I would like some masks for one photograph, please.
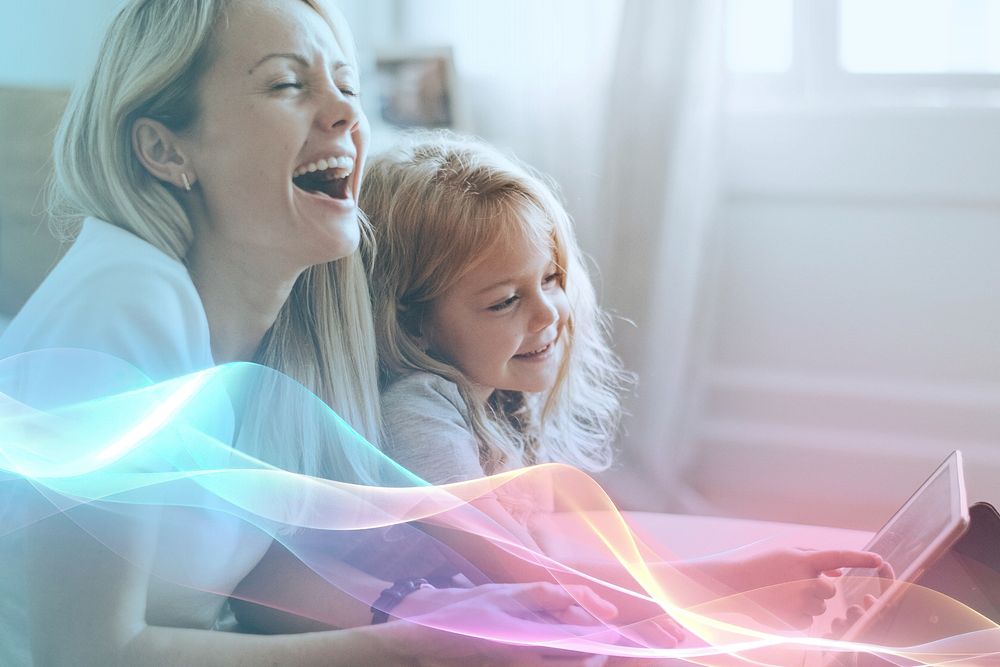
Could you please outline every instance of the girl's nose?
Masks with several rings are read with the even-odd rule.
[[[538,294],[535,307],[532,313],[531,328],[532,332],[539,332],[557,322],[559,318],[559,313],[554,302],[544,294]]]

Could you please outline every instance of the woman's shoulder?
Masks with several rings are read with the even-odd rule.
[[[128,277],[146,283],[169,282],[177,286],[194,288],[185,266],[142,238],[118,226],[93,218],[87,218],[83,223],[80,231],[67,253],[49,276],[56,274],[57,270],[64,272],[70,271],[78,278]]]
[[[0,339],[0,357],[32,350],[61,347],[83,348],[113,355],[138,367],[155,380],[212,366],[207,318],[197,292],[184,265],[133,234],[103,221],[88,218],[75,242],[15,317]]]

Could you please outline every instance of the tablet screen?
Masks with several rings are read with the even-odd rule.
[[[1000,516],[992,506],[980,503],[969,508],[970,524],[966,533],[917,580],[920,586],[946,595],[950,598],[967,606],[985,617],[984,622],[1000,623],[1000,548]],[[957,613],[953,615],[943,614],[934,596],[924,595],[919,588],[916,594],[904,594],[896,605],[881,617],[866,635],[885,639],[892,645],[914,645],[971,631],[967,614]]]
[[[962,510],[956,510],[953,499],[955,494],[954,468],[946,460],[901,510],[895,514],[864,548],[879,554],[891,565],[899,581],[911,581],[915,570],[925,564],[920,559],[922,554],[956,522]],[[841,594],[847,606],[862,603],[865,594],[880,595],[880,583],[872,578],[869,570],[846,570]]]
[[[875,605],[842,634],[841,638],[849,642],[857,639],[890,604],[903,589],[902,583],[913,581],[957,540],[968,525],[968,517],[961,454],[955,451],[947,458],[870,541],[864,549],[879,553],[891,565],[896,577],[895,581],[879,580],[868,570],[847,570],[838,584],[838,594],[828,602],[828,611],[816,620],[812,633],[819,635],[829,634],[836,619],[843,617],[850,605],[863,605],[864,596],[869,593],[877,598]]]

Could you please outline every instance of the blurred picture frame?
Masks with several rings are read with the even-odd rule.
[[[378,90],[378,108],[381,119],[385,124],[400,128],[457,128],[456,79],[452,49],[448,47],[414,47],[405,48],[382,49],[377,52],[375,65]]]

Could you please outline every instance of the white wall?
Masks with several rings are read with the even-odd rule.
[[[120,0],[88,0],[81,2],[70,0],[6,0],[0,4],[0,85],[51,88],[67,88],[85,74],[94,61],[101,36]]]
[[[88,72],[94,61],[101,38],[116,9],[122,4],[122,0],[3,0],[0,4],[0,85],[52,88],[68,88]],[[365,57],[372,43],[385,41],[393,27],[394,0],[339,0],[337,3],[356,32],[356,38]]]
[[[702,347],[692,388],[701,398],[694,429],[692,481],[723,513],[876,527],[952,447],[966,453],[970,499],[1000,501],[1000,264],[1000,173],[993,167],[1000,152],[1000,111],[949,108],[845,109],[733,113],[726,140],[727,194],[717,219],[703,298]],[[806,503],[787,504],[786,498],[812,499]]]
[[[483,137],[553,177],[558,183],[585,249],[594,254],[606,221],[599,219],[597,210],[608,119],[607,106],[622,9],[623,0],[401,0],[399,39],[402,45],[453,46],[458,82],[458,98],[464,122],[460,129]]]

